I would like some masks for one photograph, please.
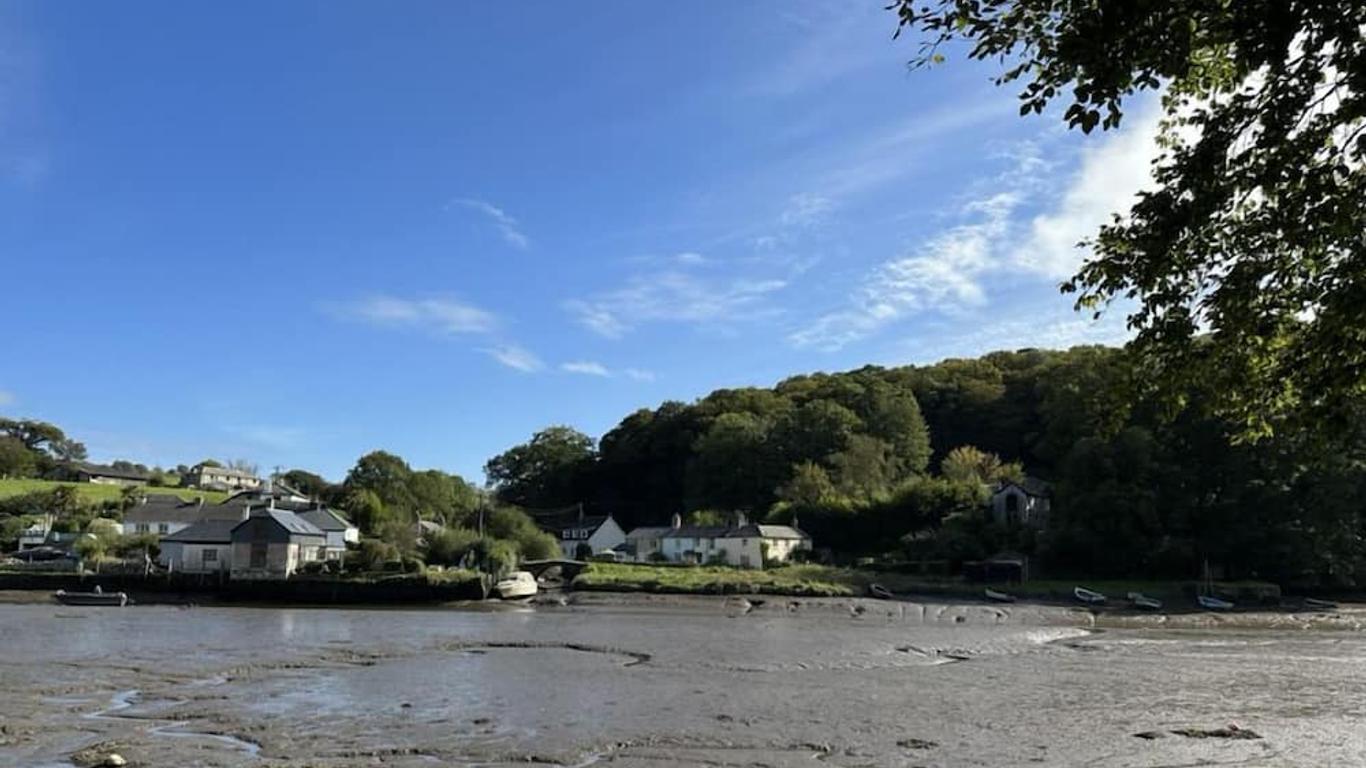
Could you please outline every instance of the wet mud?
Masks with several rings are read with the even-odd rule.
[[[0,766],[88,766],[115,752],[134,766],[500,766],[507,765],[611,766],[1358,765],[1366,758],[1366,633],[1353,631],[1354,611],[1271,625],[1195,617],[1179,628],[1158,617],[1105,616],[1068,608],[777,599],[742,608],[722,599],[643,599],[599,596],[581,602],[497,611],[175,608],[77,609],[44,605],[0,605],[0,639],[12,660],[0,673]]]

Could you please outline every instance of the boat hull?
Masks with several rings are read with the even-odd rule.
[[[126,593],[67,592],[60,589],[54,596],[57,601],[65,605],[78,606],[111,607],[124,607],[128,601]]]
[[[1097,592],[1080,587],[1074,587],[1074,596],[1077,601],[1087,605],[1102,605],[1106,603],[1107,599],[1105,595]]]
[[[493,594],[501,600],[514,600],[530,598],[536,595],[539,589],[536,579],[528,572],[523,571],[515,573],[512,577],[497,582],[493,589]]]

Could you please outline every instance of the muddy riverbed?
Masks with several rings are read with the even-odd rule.
[[[717,599],[607,599],[521,609],[340,610],[297,608],[75,608],[44,604],[0,604],[0,688],[0,765],[61,766],[114,750],[136,766],[489,766],[539,764],[569,766],[1007,766],[1366,765],[1366,634],[1357,629],[1364,615],[1273,616],[1261,623],[1206,616],[1132,619],[1058,608],[772,599],[755,606]]]

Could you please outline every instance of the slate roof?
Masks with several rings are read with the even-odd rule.
[[[810,536],[792,526],[748,524],[743,526],[683,526],[677,529],[665,529],[664,538],[754,538],[779,539],[806,539]]]
[[[231,542],[231,531],[242,522],[236,519],[227,520],[219,519],[217,520],[203,520],[173,534],[161,537],[161,542],[171,542],[205,544],[227,544]]]
[[[586,516],[580,517],[577,512],[563,514],[538,516],[536,520],[539,527],[548,532],[560,536],[566,531],[586,528],[594,532],[609,519],[609,516],[603,515]]]
[[[1014,486],[1019,488],[1029,495],[1037,497],[1047,497],[1051,491],[1051,484],[1038,478],[1027,476],[1021,482],[1009,481],[998,482],[993,490],[993,494],[999,493],[1009,487]]]
[[[263,507],[251,509],[251,518],[268,517],[292,535],[320,537],[325,537],[324,532],[314,525],[291,511]],[[248,521],[241,521],[233,527],[233,531]]]
[[[355,526],[330,508],[323,507],[295,513],[301,518],[323,531],[343,532]]]
[[[665,535],[673,530],[670,526],[657,526],[653,527],[647,526],[634,528],[626,534],[627,539],[633,541],[635,540],[661,538]]]
[[[139,503],[125,511],[123,520],[125,524],[134,523],[182,523],[191,524],[207,519],[223,519],[229,515],[214,509],[218,505],[205,505],[199,501],[186,501],[176,496],[160,495],[150,495],[143,498]]]

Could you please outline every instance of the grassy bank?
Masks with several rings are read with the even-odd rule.
[[[0,479],[0,499],[41,491],[49,491],[63,485],[75,487],[81,499],[94,503],[100,503],[108,501],[118,502],[122,497],[123,486],[88,483],[70,483],[30,479]],[[202,496],[208,503],[216,503],[226,498],[227,494],[223,492],[188,488],[160,488],[146,487],[144,492],[155,495],[174,495],[187,500]]]
[[[816,596],[861,596],[867,594],[869,584],[877,583],[899,594],[964,599],[982,599],[984,585],[953,579],[931,580],[923,577],[817,565],[796,565],[760,570],[702,566],[691,567],[593,563],[573,581],[573,588],[590,591],[647,592],[678,594],[762,594]],[[1191,599],[1197,590],[1194,582],[1164,581],[1104,581],[1038,580],[1016,585],[995,585],[1022,599],[1071,602],[1073,588],[1080,584],[1121,601],[1129,592],[1139,592],[1175,603]],[[1216,583],[1215,593],[1250,602],[1274,602],[1281,596],[1277,586],[1260,582]]]

